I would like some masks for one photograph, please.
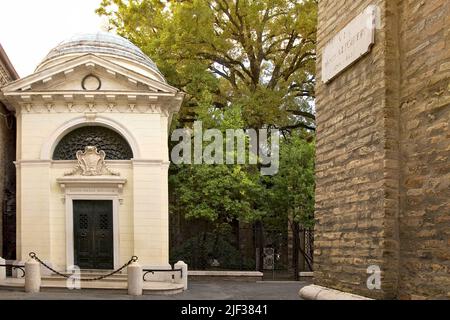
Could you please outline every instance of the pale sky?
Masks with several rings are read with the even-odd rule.
[[[0,0],[0,42],[18,73],[22,77],[31,74],[39,63],[44,59],[48,52],[66,38],[78,33],[101,31],[106,24],[106,19],[100,17],[94,12],[102,0]]]

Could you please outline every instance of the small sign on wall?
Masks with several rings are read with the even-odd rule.
[[[377,12],[377,6],[371,5],[362,13],[355,18],[347,25],[327,43],[324,49],[322,59],[322,81],[327,83],[364,55],[370,51],[375,41],[375,35]]]

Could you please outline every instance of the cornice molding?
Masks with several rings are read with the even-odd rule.
[[[92,54],[88,54],[35,73],[25,78],[8,83],[1,90],[0,98],[11,111],[24,107],[27,112],[31,112],[34,105],[45,103],[47,108],[50,112],[61,103],[67,103],[69,109],[78,104],[97,104],[105,103],[112,109],[117,105],[126,104],[131,113],[141,105],[157,105],[162,109],[168,109],[167,115],[179,111],[185,94],[167,83],[156,80]],[[34,84],[43,83],[51,87],[51,81],[58,81],[58,75],[71,73],[78,68],[87,68],[95,67],[108,73],[113,73],[117,76],[124,77],[133,83],[141,83],[140,90],[122,91],[118,90],[90,91],[79,90],[75,91],[69,90],[33,90]]]
[[[134,82],[140,82],[155,89],[156,91],[173,93],[179,92],[179,90],[164,82],[152,79],[133,70],[128,69],[122,66],[92,54],[88,54],[73,59],[64,63],[37,72],[26,77],[8,84],[3,90],[5,92],[11,92],[19,90],[23,92],[26,92],[30,90],[33,83],[50,80],[55,75],[68,72],[80,67],[91,69],[95,67],[103,68],[109,73],[119,74]]]
[[[19,160],[12,162],[15,164],[16,168],[33,166],[50,167],[51,165],[51,160]]]
[[[133,168],[134,167],[138,166],[142,166],[146,167],[150,165],[159,166],[169,166],[170,164],[171,163],[165,160],[151,159],[133,159],[131,160]]]

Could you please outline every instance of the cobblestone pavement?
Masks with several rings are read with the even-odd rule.
[[[0,300],[86,300],[102,300],[106,299],[123,300],[299,300],[298,290],[309,283],[305,282],[270,282],[272,281],[258,282],[218,281],[217,282],[207,281],[191,281],[189,285],[189,290],[181,294],[165,296],[163,295],[145,295],[141,297],[129,297],[125,292],[101,290],[81,290],[71,291],[58,289],[46,290],[37,294],[27,294],[21,289],[0,289]]]

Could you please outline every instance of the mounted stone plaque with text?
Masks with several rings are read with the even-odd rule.
[[[376,6],[369,6],[366,10],[355,18],[334,37],[326,45],[323,53],[322,66],[322,81],[326,83],[330,81],[337,75],[348,67],[364,55],[369,52],[375,40]]]

